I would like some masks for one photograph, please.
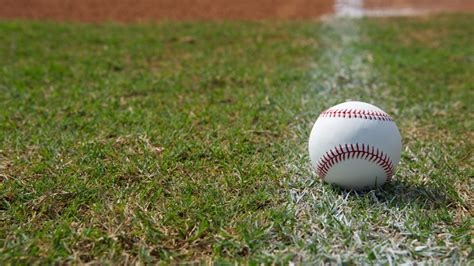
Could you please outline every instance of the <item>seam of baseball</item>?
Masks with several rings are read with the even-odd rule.
[[[330,169],[335,165],[343,161],[356,158],[361,158],[370,162],[374,162],[383,169],[386,175],[386,179],[387,181],[391,178],[394,173],[394,169],[393,164],[389,156],[381,150],[367,144],[361,144],[357,143],[355,144],[346,144],[337,146],[333,148],[328,151],[320,158],[316,167],[317,172],[320,177],[324,179]]]
[[[329,117],[356,118],[366,119],[373,120],[389,121],[393,121],[393,119],[386,113],[378,111],[372,111],[356,109],[330,109],[323,111],[320,115],[320,117]]]

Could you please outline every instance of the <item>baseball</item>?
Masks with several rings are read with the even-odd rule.
[[[401,153],[401,137],[397,126],[389,115],[376,106],[362,102],[351,101],[336,105],[322,112],[316,121],[312,129],[309,140],[309,152],[312,165],[318,175],[326,182],[340,186],[347,189],[363,190],[381,186],[391,178],[399,162]]]

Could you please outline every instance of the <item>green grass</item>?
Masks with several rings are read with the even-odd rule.
[[[154,25],[96,25],[62,24],[17,21],[0,23],[0,262],[42,263],[98,261],[116,263],[171,261],[309,262],[359,263],[424,262],[465,263],[472,259],[473,183],[472,179],[474,63],[474,15],[458,15],[427,18],[394,19],[334,20],[323,22],[252,22],[190,23],[167,22]],[[393,116],[401,131],[404,144],[402,158],[394,181],[377,190],[364,193],[344,191],[321,182],[308,166],[307,140],[312,124],[323,109],[350,98],[375,103]]]

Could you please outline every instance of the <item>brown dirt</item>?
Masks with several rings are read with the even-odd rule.
[[[313,19],[326,14],[330,14],[333,10],[334,0],[0,0],[0,18],[13,19],[60,20],[90,22],[115,21],[129,22],[146,21],[153,21],[166,19],[173,20],[210,20],[230,19],[247,20],[270,19]],[[474,0],[365,0],[364,7],[368,9],[399,8],[410,8],[434,11],[474,11]]]
[[[90,22],[111,21],[121,21],[125,22],[159,20],[165,19],[178,20],[238,19],[251,20],[274,18],[279,19],[310,19],[332,12],[333,0],[228,0],[0,0],[0,17],[7,18],[66,20]]]
[[[465,12],[470,12],[474,11],[474,0],[364,0],[364,7],[368,9],[383,9],[388,8],[392,9],[403,8],[410,8],[418,10],[438,11],[454,12],[452,11]]]

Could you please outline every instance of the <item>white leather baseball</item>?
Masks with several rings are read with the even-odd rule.
[[[309,140],[309,152],[312,165],[320,177],[325,181],[349,189],[367,189],[382,185],[392,177],[399,162],[401,153],[401,137],[397,127],[389,115],[377,107],[367,103],[352,101],[336,105],[322,112],[313,126]]]

